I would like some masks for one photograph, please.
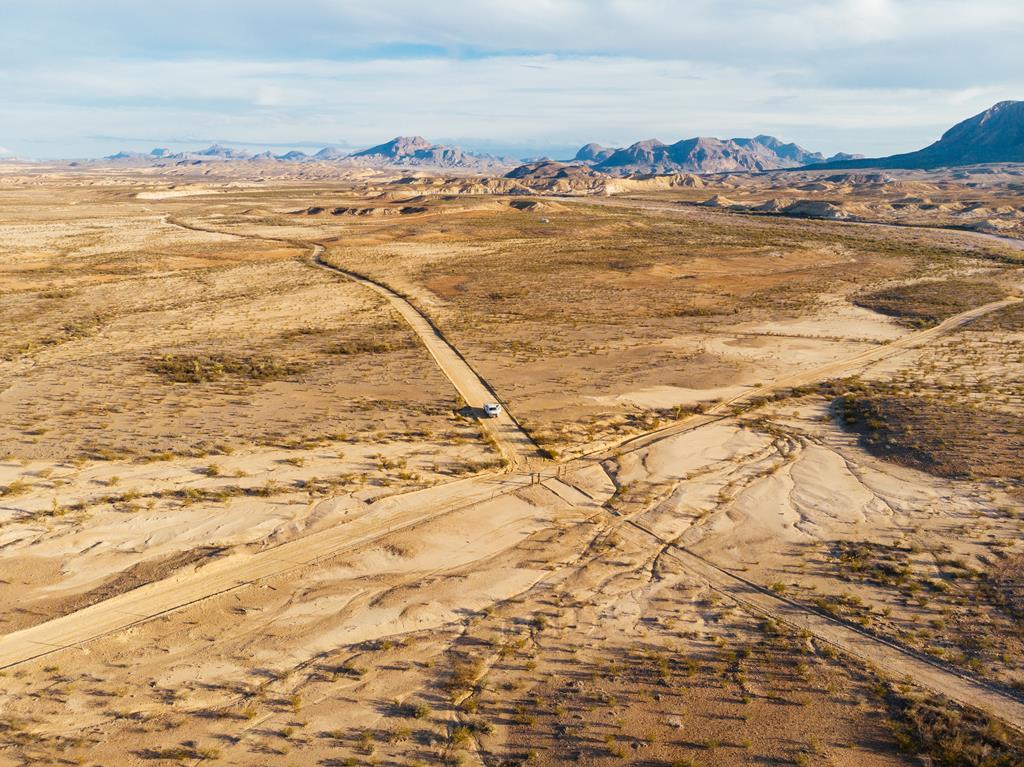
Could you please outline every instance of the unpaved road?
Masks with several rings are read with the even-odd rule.
[[[323,259],[325,248],[322,244],[288,239],[245,234],[204,227],[179,221],[170,216],[164,216],[164,223],[189,230],[226,235],[238,238],[285,243],[298,248],[309,248],[311,265],[353,281],[385,297],[400,314],[424,345],[441,371],[448,379],[465,402],[481,420],[482,424],[492,436],[509,470],[524,469],[543,463],[544,459],[533,440],[514,418],[505,403],[428,318],[399,293],[382,284],[333,264]],[[503,405],[501,413],[494,419],[483,416],[484,403],[498,402]]]
[[[674,202],[663,202],[629,197],[627,193],[610,198],[587,196],[546,195],[541,199],[548,199],[560,202],[593,204],[614,207],[625,207],[681,214],[698,211],[710,215],[743,216],[749,219],[764,218],[823,223],[833,226],[844,227],[861,227],[884,228],[907,231],[924,231],[936,233],[950,234],[967,242],[974,241],[978,243],[984,241],[997,242],[1011,249],[1024,251],[1024,240],[998,234],[944,226],[926,226],[878,221],[858,220],[837,220],[808,217],[791,216],[769,213],[748,213],[737,211],[714,211],[706,208],[694,207],[690,204],[681,205]]]
[[[996,687],[887,640],[873,635],[821,612],[777,594],[737,574],[716,566],[703,557],[663,539],[650,529],[632,520],[627,520],[628,524],[642,531],[669,549],[680,564],[709,583],[713,589],[757,612],[799,630],[806,631],[820,641],[830,644],[896,680],[910,679],[919,686],[945,696],[961,704],[983,710],[1024,733],[1024,702],[1002,692]]]
[[[809,370],[782,377],[762,386],[754,388],[709,407],[705,413],[680,420],[668,426],[627,439],[612,446],[602,446],[575,460],[589,460],[624,449],[635,450],[661,439],[693,429],[729,416],[733,407],[788,389],[815,384],[830,379],[849,375],[871,364],[888,359],[910,349],[923,345],[984,315],[1020,302],[1024,299],[1011,296],[955,315],[932,327],[911,333],[893,341]]]
[[[541,458],[539,451],[527,432],[519,425],[498,395],[443,335],[437,327],[405,298],[386,286],[323,260],[324,246],[317,244],[313,246],[312,259],[316,265],[345,277],[385,297],[398,312],[417,335],[444,374],[449,380],[469,407],[480,417],[483,424],[493,436],[511,468],[526,468],[526,464],[539,462]],[[482,417],[483,407],[486,402],[502,402],[502,412],[495,418]]]
[[[304,567],[398,531],[407,529],[452,512],[522,488],[530,483],[530,476],[500,475],[461,480],[411,493],[388,497],[373,504],[365,514],[325,530],[292,539],[282,544],[252,554],[242,553],[213,561],[198,569],[181,572],[167,579],[148,584],[56,619],[0,637],[0,670],[57,651],[73,647],[220,594],[250,585],[260,580]]]
[[[217,560],[197,570],[180,573],[37,626],[0,637],[0,669],[84,643],[225,592],[237,589],[317,562],[451,512],[527,486],[532,477],[521,473],[462,480],[379,501],[365,514],[337,527],[303,536],[253,554],[241,554]],[[679,558],[696,573],[730,596],[790,624],[797,625],[857,656],[868,659],[899,678],[909,674],[923,686],[980,708],[1024,728],[1024,706],[985,685],[923,661],[913,654],[877,638],[862,634],[813,610],[769,594],[683,550]],[[927,341],[984,314],[1020,300],[1006,299],[954,316],[936,327],[910,334],[896,342],[784,379],[741,396],[748,398],[779,388],[809,383],[840,374]],[[729,416],[705,414],[631,441],[627,449],[635,450],[661,439]],[[586,462],[592,465],[602,459],[595,457]],[[571,484],[571,473],[563,481]]]
[[[337,527],[300,537],[254,554],[238,554],[139,588],[71,614],[0,638],[0,669],[84,643],[225,592],[317,562],[401,530],[518,489],[531,482],[525,473],[464,480],[380,501],[365,514]],[[805,630],[898,678],[909,676],[922,686],[981,709],[1024,730],[1024,704],[986,684],[931,662],[912,652],[770,592],[664,540],[632,520],[623,521],[655,537],[660,546],[673,546],[678,559],[689,569],[742,604]],[[987,313],[1021,300],[1011,297],[953,316],[935,327],[910,334],[894,342],[811,370],[788,376],[719,404],[714,411],[628,441],[624,448],[634,450],[664,438],[727,417],[730,406],[776,391],[842,375],[933,339]],[[387,297],[414,329],[447,376],[470,405],[494,398],[490,389],[420,311],[396,293],[363,277],[344,274]],[[497,419],[511,445],[517,445],[517,433],[530,440],[514,421]],[[602,457],[593,456],[573,462],[595,464]],[[317,245],[313,256],[318,258],[323,250]]]

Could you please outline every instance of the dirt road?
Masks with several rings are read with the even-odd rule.
[[[1024,733],[1024,701],[1004,693],[994,686],[930,659],[925,656],[777,594],[739,575],[717,566],[685,548],[664,540],[653,531],[631,520],[629,524],[671,549],[675,559],[687,569],[702,578],[717,591],[754,611],[812,635],[819,641],[830,644],[896,680],[910,679],[918,686],[943,695],[959,703],[984,710]]]
[[[147,585],[63,617],[0,638],[0,669],[52,652],[77,645],[215,595],[308,564],[450,512],[530,484],[530,474],[520,473],[463,480],[379,501],[368,513],[338,527],[304,536],[255,554],[236,556]],[[831,375],[838,375],[931,339],[984,314],[1020,299],[1005,299],[953,317],[933,328],[913,333],[896,342],[755,389],[719,406],[723,412],[696,416],[659,431],[633,439],[625,447],[633,451],[658,440],[727,417],[728,405],[785,387],[814,382]],[[433,327],[405,301],[406,311],[412,312],[423,333]],[[582,462],[577,459],[575,469],[602,460],[599,455]],[[444,343],[433,346],[442,353],[451,347]]]
[[[243,553],[216,560],[199,569],[181,572],[167,579],[151,583],[62,617],[0,637],[0,670],[59,650],[68,649],[217,595],[250,585],[260,580],[304,567],[396,532],[519,489],[530,483],[530,476],[501,475],[462,480],[415,492],[386,498],[372,505],[366,513],[325,530],[292,539],[282,544],[251,554]]]
[[[463,480],[380,501],[354,520],[253,554],[239,554],[120,595],[71,614],[0,638],[0,669],[84,643],[225,592],[300,568],[461,508],[472,506],[500,494],[512,492],[530,483],[530,475],[519,473]],[[810,608],[780,597],[683,549],[674,549],[680,561],[719,590],[755,610],[802,629],[898,677],[909,675],[920,685],[986,711],[1015,726],[1024,728],[1024,704],[984,683],[934,663],[888,641],[867,634]],[[628,441],[620,449],[635,450],[659,440],[730,416],[731,406],[783,389],[844,375],[933,339],[988,313],[1021,300],[1008,298],[953,316],[935,327],[909,334],[894,342],[755,388],[717,406],[710,412]],[[474,407],[495,396],[491,390],[421,312],[398,294],[358,275],[341,273],[388,298],[412,327],[462,396]],[[528,452],[522,440],[530,440],[511,418],[496,420],[503,438],[521,455]],[[596,464],[604,456],[596,454],[574,461],[574,468]],[[655,534],[634,522],[622,520],[649,534]],[[316,245],[313,255],[318,261],[323,249]],[[658,545],[673,545],[658,538]]]
[[[504,401],[472,367],[429,318],[417,309],[402,295],[382,284],[324,260],[325,247],[317,243],[281,238],[241,234],[182,222],[166,215],[163,220],[167,224],[189,230],[226,235],[244,239],[285,243],[294,247],[310,249],[310,263],[314,266],[353,281],[385,297],[400,314],[424,345],[442,372],[492,436],[505,461],[507,470],[528,469],[532,466],[544,464],[544,458],[530,436],[515,419]],[[484,403],[497,402],[502,403],[502,411],[496,418],[486,418],[483,413]]]
[[[511,469],[523,469],[542,460],[537,447],[529,435],[517,422],[502,399],[474,369],[431,321],[405,298],[386,286],[323,260],[324,246],[314,244],[312,255],[313,262],[320,267],[342,275],[385,297],[415,332],[443,373],[493,436]],[[483,417],[483,405],[488,402],[499,402],[503,405],[502,412],[495,418]]]
[[[662,428],[610,445],[604,445],[580,457],[575,461],[591,461],[598,457],[623,450],[635,450],[667,437],[688,431],[729,416],[734,407],[788,389],[815,384],[833,378],[848,376],[869,365],[895,356],[909,349],[923,345],[984,315],[1021,302],[1024,298],[1008,297],[953,316],[932,327],[911,333],[891,342],[866,350],[855,355],[808,370],[782,377],[762,386],[756,387],[709,407],[705,413],[689,417]]]

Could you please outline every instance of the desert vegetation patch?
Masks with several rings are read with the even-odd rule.
[[[868,450],[885,458],[941,476],[957,478],[987,477],[1008,479],[1019,483],[1024,481],[1024,467],[1019,459],[1024,452],[1024,431],[1020,427],[1019,417],[1013,414],[944,398],[908,394],[882,386],[869,387],[859,392],[848,392],[838,399],[835,410],[844,426],[858,432],[862,443]]]
[[[929,327],[948,317],[974,307],[999,300],[1006,296],[1006,288],[991,282],[953,279],[951,280],[920,282],[857,295],[853,298],[856,305],[891,316],[912,327]]]

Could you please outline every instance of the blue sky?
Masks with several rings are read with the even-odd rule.
[[[28,157],[94,156],[122,149],[198,147],[213,140],[262,147],[366,146],[405,133],[497,152],[562,155],[588,140],[619,145],[654,136],[666,141],[697,135],[737,136],[768,132],[817,150],[882,154],[919,148],[956,122],[1002,99],[1024,99],[1024,5],[1016,0],[475,0],[277,1],[237,0],[0,0],[0,151]]]

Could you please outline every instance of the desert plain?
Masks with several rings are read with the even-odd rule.
[[[675,175],[605,185],[547,177],[541,167],[516,180],[389,170],[266,172],[251,164],[159,169],[6,163],[0,172],[0,764],[449,765],[1019,765],[1024,763],[1024,251],[1024,192],[1012,167],[938,172]],[[490,401],[504,405],[496,420],[481,411]]]

